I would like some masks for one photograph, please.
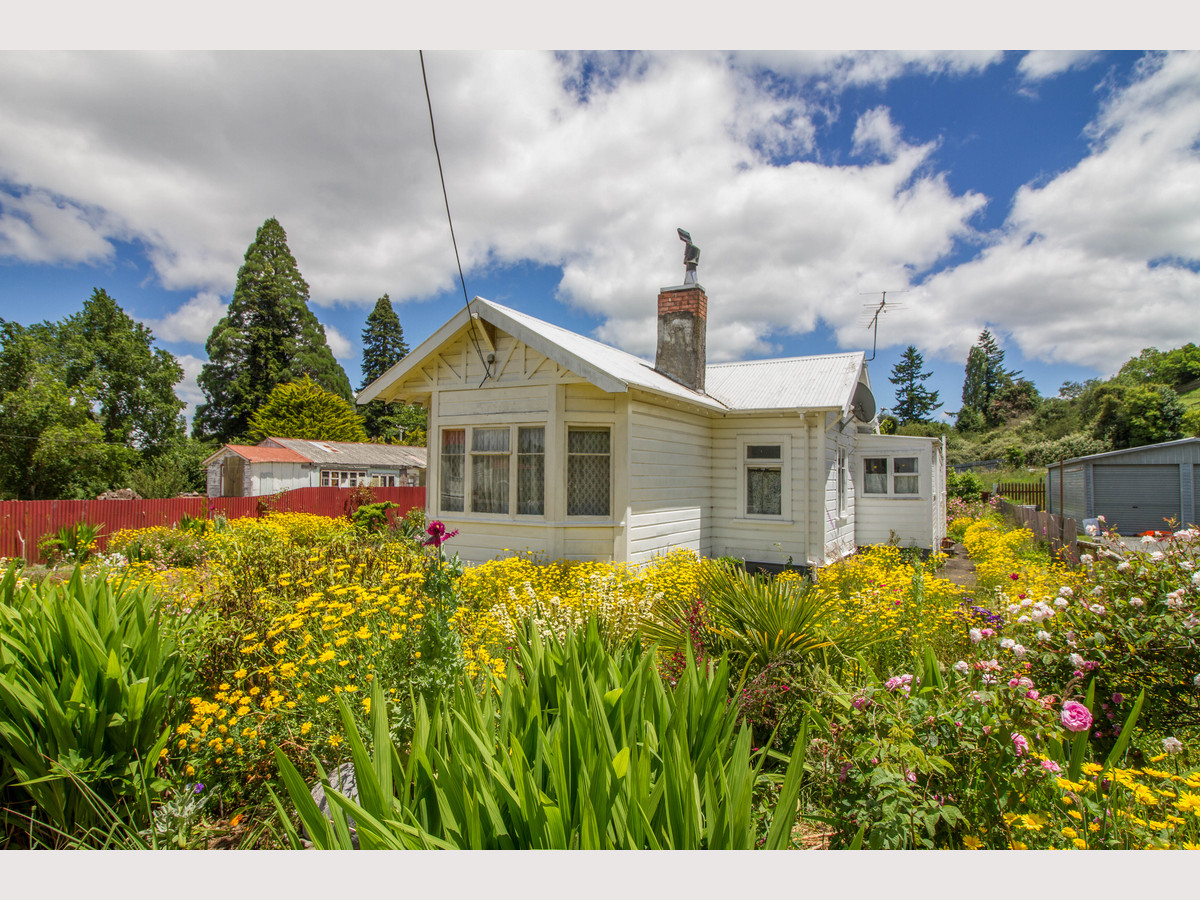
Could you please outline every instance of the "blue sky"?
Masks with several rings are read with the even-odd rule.
[[[1009,363],[1053,396],[1063,381],[1108,375],[1145,346],[1172,347],[1195,339],[1200,282],[1200,55],[1127,52],[640,52],[628,53],[428,52],[425,58],[467,290],[651,358],[657,289],[682,280],[682,249],[674,228],[687,228],[702,251],[699,275],[710,302],[710,361],[871,349],[872,334],[860,323],[883,289],[891,292],[870,371],[880,406],[893,403],[889,372],[908,343],[920,349],[947,410],[958,409],[966,351],[986,326],[1000,338]],[[194,404],[205,339],[228,302],[243,254],[264,218],[279,218],[335,352],[357,388],[361,330],[377,297],[388,292],[413,347],[463,303],[445,217],[417,52],[72,53],[0,53],[0,317],[28,323],[75,313],[94,287],[102,287],[182,361],[188,374],[179,395]]]

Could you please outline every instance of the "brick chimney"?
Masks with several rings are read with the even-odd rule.
[[[703,392],[705,387],[707,298],[700,284],[693,282],[681,286],[662,288],[658,297],[658,330],[655,369],[662,374],[694,390]]]

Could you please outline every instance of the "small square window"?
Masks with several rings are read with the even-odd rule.
[[[899,495],[912,495],[919,494],[919,478],[916,457],[893,459],[893,466],[894,480],[893,493]]]
[[[873,494],[888,494],[888,460],[884,458],[866,458],[864,462],[864,493]]]

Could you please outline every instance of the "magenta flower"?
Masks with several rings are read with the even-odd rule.
[[[1076,701],[1064,701],[1061,713],[1061,722],[1066,729],[1073,732],[1085,732],[1092,726],[1092,716],[1087,707]]]
[[[444,524],[440,521],[435,520],[429,524],[426,530],[429,537],[425,540],[424,545],[429,546],[439,547],[447,540],[459,534],[458,529],[448,533]]]

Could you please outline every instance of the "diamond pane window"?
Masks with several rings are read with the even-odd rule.
[[[611,477],[610,456],[610,435],[607,428],[569,428],[568,433],[567,483],[567,515],[572,516],[608,516],[610,512]]]
[[[545,472],[544,468],[545,450],[545,427],[522,427],[518,429],[517,482],[517,513],[521,515],[540,515],[544,514]]]
[[[773,515],[777,516],[782,514],[782,477],[780,468],[766,468],[748,467],[746,488],[747,494],[747,503],[746,514],[751,515]]]

